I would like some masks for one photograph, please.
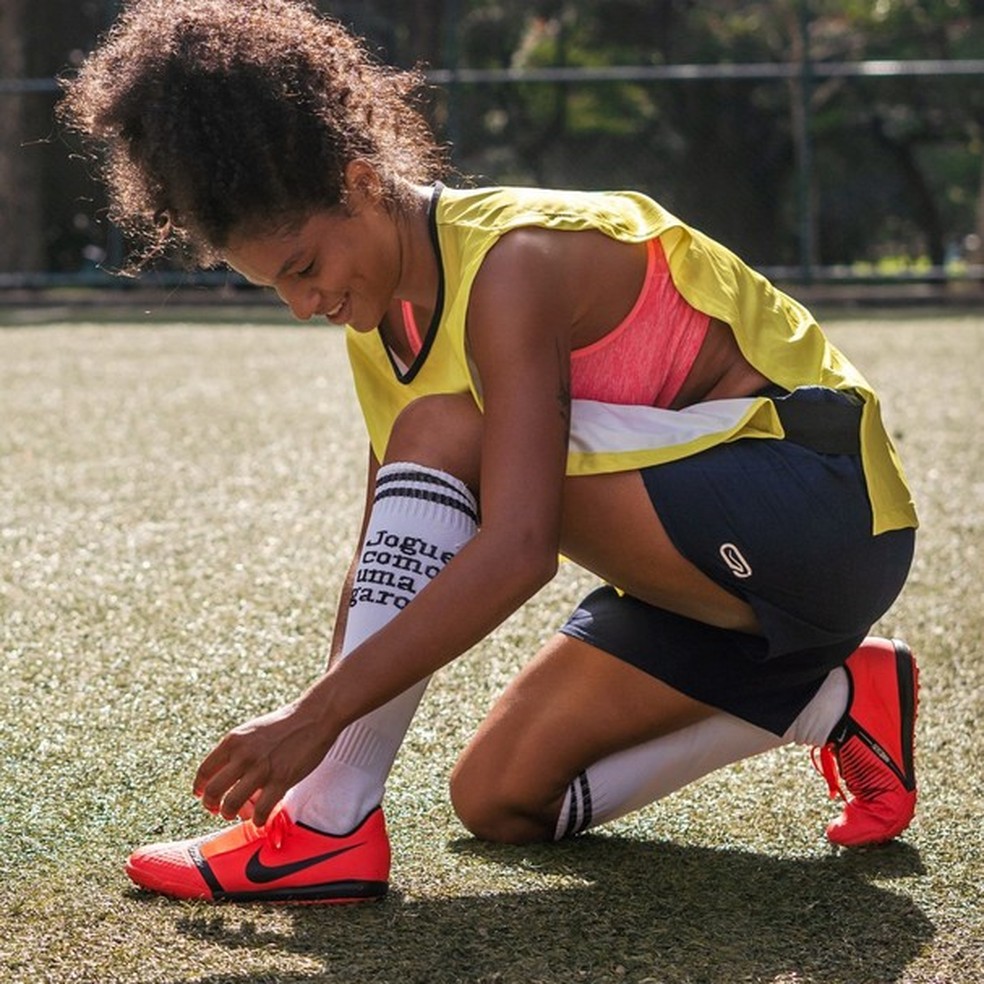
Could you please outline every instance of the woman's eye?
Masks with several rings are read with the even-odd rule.
[[[303,277],[312,274],[315,263],[314,259],[309,263],[304,268],[297,271],[297,276]]]

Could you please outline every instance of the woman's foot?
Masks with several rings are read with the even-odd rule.
[[[827,826],[827,838],[839,846],[860,846],[888,841],[905,830],[914,815],[917,793],[914,766],[914,730],[918,701],[918,669],[913,655],[904,642],[871,637],[867,639],[845,662],[851,689],[848,708],[825,745],[813,750],[814,762],[825,777],[833,799],[839,796],[846,801],[841,814]]]
[[[327,834],[292,819],[281,805],[261,829],[247,819],[232,828],[194,839],[146,846],[133,852],[126,865],[127,874],[139,887],[175,898],[217,901],[333,903],[354,902],[379,898],[387,892],[390,861],[390,848],[382,809],[377,806],[353,832],[340,836]]]

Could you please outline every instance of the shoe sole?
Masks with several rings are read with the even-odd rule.
[[[914,762],[915,724],[918,711],[919,689],[919,670],[910,647],[903,640],[891,639],[895,651],[897,676],[902,707],[902,726],[901,743],[903,760],[902,764],[904,772],[903,782],[907,790],[914,792],[916,788]]]
[[[214,892],[189,890],[184,886],[151,883],[140,870],[127,865],[126,872],[131,881],[140,889],[174,899],[216,902],[262,902],[278,904],[354,904],[379,900],[387,894],[388,882],[360,881],[354,880],[271,890],[228,892],[220,890]]]
[[[384,882],[351,881],[299,887],[272,891],[248,892],[217,892],[212,899],[218,902],[262,902],[286,904],[353,904],[379,900],[388,892],[388,884]]]

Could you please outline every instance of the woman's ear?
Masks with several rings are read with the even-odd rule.
[[[350,211],[356,212],[366,205],[374,205],[381,200],[383,193],[383,184],[378,171],[368,160],[357,158],[348,163],[345,167],[344,173],[346,197],[346,203]]]

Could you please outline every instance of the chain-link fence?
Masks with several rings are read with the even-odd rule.
[[[443,3],[436,43],[446,67],[430,69],[434,126],[450,143],[458,180],[581,188],[630,187],[649,193],[681,217],[733,248],[770,275],[783,281],[963,285],[983,279],[981,237],[984,224],[984,57],[835,60],[816,55],[818,25],[803,17],[798,41],[784,61],[566,65],[555,22],[531,20],[521,41],[531,47],[553,29],[551,65],[533,64],[513,54],[509,65],[482,65],[482,38],[472,22],[482,4],[471,4],[465,44],[451,3]],[[0,287],[126,286],[129,282],[115,274],[125,263],[125,243],[106,218],[102,191],[53,120],[59,86],[53,77],[14,77],[0,65],[0,156],[0,216],[7,248],[0,251]],[[373,33],[385,54],[413,29],[409,20],[380,17],[377,5],[334,4],[361,33]],[[164,266],[146,276],[155,284],[230,282],[227,273],[192,273]],[[112,17],[116,2],[93,3],[83,34]],[[79,60],[81,47],[69,53],[68,65]]]

